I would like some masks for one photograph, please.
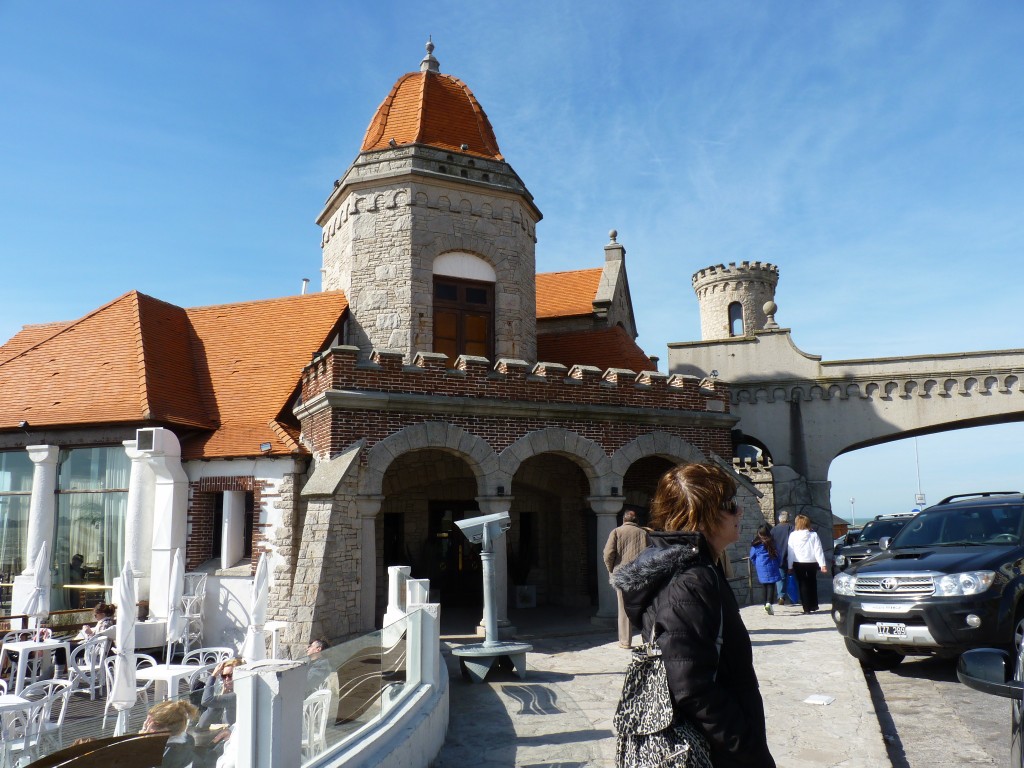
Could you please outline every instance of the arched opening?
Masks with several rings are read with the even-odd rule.
[[[482,576],[478,545],[470,544],[455,525],[457,520],[478,514],[476,478],[470,466],[462,457],[437,449],[424,449],[409,452],[396,458],[385,472],[382,489],[384,495],[377,532],[377,614],[382,615],[386,607],[387,567],[391,565],[410,565],[413,577],[430,579],[432,598],[449,606],[482,609]]]
[[[625,499],[623,512],[627,509],[632,509],[638,512],[640,525],[648,525],[650,504],[656,490],[658,481],[665,472],[675,466],[675,462],[660,456],[649,456],[634,462],[629,468],[624,477],[622,493]],[[618,526],[622,524],[622,512],[620,512],[617,521]]]
[[[570,459],[556,454],[546,453],[527,458],[512,477],[512,526],[508,539],[509,573],[514,597],[518,586],[534,587],[537,603],[574,607],[596,605],[596,520],[588,505],[589,483],[583,470]]]
[[[951,495],[987,491],[1020,491],[1019,455],[1024,426],[1018,423],[1009,423],[940,432],[897,440],[845,453],[833,460],[828,471],[832,513],[844,523],[859,526],[878,515],[913,511],[934,504]]]
[[[736,337],[745,335],[743,316],[743,308],[741,302],[733,302],[728,305],[729,327],[730,336]]]

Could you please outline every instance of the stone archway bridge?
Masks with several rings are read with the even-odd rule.
[[[842,453],[911,436],[968,427],[1024,420],[1024,349],[973,352],[893,358],[828,361],[801,351],[793,343],[788,329],[758,331],[749,336],[711,341],[669,344],[669,372],[715,378],[730,383],[732,414],[739,417],[738,427],[747,441],[765,448],[773,460],[776,504],[806,509],[822,524],[830,520],[828,470],[832,461]]]

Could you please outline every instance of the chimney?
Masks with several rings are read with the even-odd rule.
[[[302,278],[302,282],[301,295],[306,295],[308,286],[310,281],[310,278]]]

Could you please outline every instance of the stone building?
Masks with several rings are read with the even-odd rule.
[[[733,454],[728,389],[714,379],[662,374],[638,345],[623,248],[614,232],[595,268],[537,275],[534,256],[540,212],[527,188],[503,156],[485,113],[465,83],[441,71],[430,45],[418,71],[401,76],[374,115],[356,159],[334,184],[316,223],[322,228],[322,293],[243,304],[184,309],[132,292],[76,322],[27,327],[0,349],[0,478],[0,497],[19,509],[3,567],[30,579],[32,547],[52,538],[58,572],[95,520],[102,522],[103,577],[127,557],[136,565],[144,588],[165,581],[169,551],[185,546],[190,568],[208,569],[217,588],[214,604],[241,603],[255,555],[267,550],[276,568],[270,615],[290,623],[286,641],[299,648],[313,635],[337,638],[381,625],[388,565],[411,565],[415,577],[429,578],[443,605],[480,610],[480,557],[453,524],[464,516],[508,510],[514,526],[496,553],[499,621],[506,622],[510,586],[523,586],[539,603],[594,608],[598,617],[613,618],[616,604],[599,552],[626,504],[647,505],[659,475],[676,462],[720,459],[728,467]],[[70,498],[82,489],[116,495],[95,508]],[[217,630],[228,640],[246,617],[238,615]],[[740,493],[752,513],[758,506],[749,482]],[[147,450],[155,439],[169,455]]]

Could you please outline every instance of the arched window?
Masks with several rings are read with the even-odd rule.
[[[730,336],[744,336],[743,310],[741,302],[731,302],[728,307]]]
[[[493,359],[494,300],[496,273],[491,265],[477,256],[461,252],[449,252],[436,258],[434,264],[433,351],[445,353],[452,365],[460,354],[475,355]]]

